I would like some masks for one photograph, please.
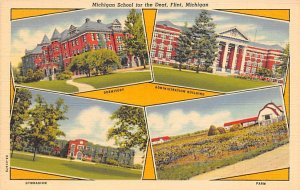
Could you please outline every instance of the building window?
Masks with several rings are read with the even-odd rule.
[[[110,41],[110,34],[107,34],[106,37],[107,41]]]
[[[155,56],[155,51],[151,51],[150,56],[153,57]]]
[[[83,35],[83,41],[86,42],[86,37],[87,36]]]
[[[159,58],[163,58],[163,52],[158,52],[158,56]]]
[[[91,33],[92,41],[94,41],[95,40],[94,35],[95,34]]]
[[[109,45],[109,49],[112,50],[112,45]]]
[[[123,48],[122,45],[119,45],[118,47],[118,51],[122,51]]]
[[[121,36],[117,36],[117,42],[120,43],[122,42],[122,37]]]
[[[168,59],[171,59],[171,53],[167,53],[166,56]]]
[[[166,35],[164,34],[162,34],[162,39],[166,39]]]
[[[154,42],[153,41],[152,48],[156,48],[157,44]]]
[[[66,52],[65,54],[65,58],[68,58],[68,54]]]
[[[74,41],[72,41],[72,46],[74,46]]]
[[[164,44],[162,42],[159,46],[159,47],[162,51],[164,48]]]
[[[96,38],[98,42],[100,38],[100,34],[98,33],[97,32],[96,37]]]
[[[55,50],[58,51],[58,47],[56,47]]]
[[[76,39],[76,45],[78,45],[78,39]]]
[[[158,33],[156,31],[154,35],[155,38],[158,37]]]
[[[64,49],[66,49],[66,42],[64,45]]]
[[[172,51],[172,45],[170,43],[168,46],[168,51]]]

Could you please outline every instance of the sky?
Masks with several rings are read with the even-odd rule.
[[[151,138],[165,136],[174,136],[207,129],[212,125],[221,126],[226,122],[257,116],[258,113],[261,108],[268,103],[272,102],[279,106],[284,105],[282,95],[281,87],[274,87],[263,89],[221,96],[202,99],[182,102],[157,106],[149,107],[146,108],[148,126]]]
[[[110,119],[110,117],[114,111],[118,109],[122,105],[120,104],[110,103],[101,101],[65,95],[30,89],[33,97],[31,102],[34,103],[34,99],[38,93],[39,94],[42,95],[48,103],[53,103],[59,98],[64,98],[65,103],[68,107],[68,111],[65,115],[69,118],[67,120],[59,121],[60,129],[66,133],[66,137],[58,137],[61,139],[67,140],[71,140],[79,138],[85,139],[95,144],[98,144],[106,146],[111,146],[116,147],[113,140],[106,141],[106,137],[108,129],[112,126],[114,122]],[[143,153],[135,149],[136,153],[135,159],[135,163],[142,163],[142,159]]]
[[[233,27],[237,27],[249,40],[259,43],[269,44],[270,45],[277,44],[284,47],[288,41],[289,37],[289,23],[287,22],[272,19],[268,19],[260,17],[249,16],[240,14],[229,13],[220,11],[208,11],[213,19],[213,20],[216,25],[216,32],[222,32],[227,30]],[[184,23],[187,22],[190,28],[193,24],[195,19],[199,14],[200,10],[174,10],[171,9],[167,10],[159,10],[157,16],[156,20],[159,21],[168,20],[179,26],[184,26]]]
[[[118,19],[124,28],[124,23],[126,19],[127,14],[129,13],[129,9],[90,9],[85,10],[73,11],[72,12],[55,14],[50,15],[24,19],[12,21],[11,26],[11,61],[13,66],[17,66],[20,61],[21,63],[21,58],[25,53],[25,49],[31,50],[36,47],[36,45],[42,41],[44,35],[47,34],[48,38],[50,39],[55,28],[60,32],[70,27],[70,25],[81,26],[84,22],[86,18],[90,18],[91,21],[96,21],[97,19],[101,19],[103,23],[107,24],[112,22],[113,20]]]

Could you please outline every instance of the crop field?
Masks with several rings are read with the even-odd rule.
[[[287,126],[285,121],[281,121],[265,126],[253,126],[236,131],[212,136],[204,135],[207,131],[173,137],[171,137],[171,141],[161,144],[153,145],[154,157],[157,169],[158,179],[188,179],[194,176],[213,170],[236,163],[243,160],[249,159],[276,148],[289,142]]]

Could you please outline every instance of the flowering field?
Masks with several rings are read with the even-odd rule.
[[[154,145],[154,157],[157,169],[158,179],[188,179],[194,176],[219,168],[236,163],[243,160],[252,158],[263,153],[274,149],[284,144],[288,143],[288,129],[285,121],[281,121],[265,126],[259,126],[257,125],[240,130],[212,136],[207,136],[206,131],[193,134],[183,135],[179,137],[173,137],[170,142]]]

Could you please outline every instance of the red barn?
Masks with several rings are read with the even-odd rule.
[[[153,138],[151,140],[152,144],[157,144],[167,142],[171,140],[169,136],[165,136],[161,137]]]

